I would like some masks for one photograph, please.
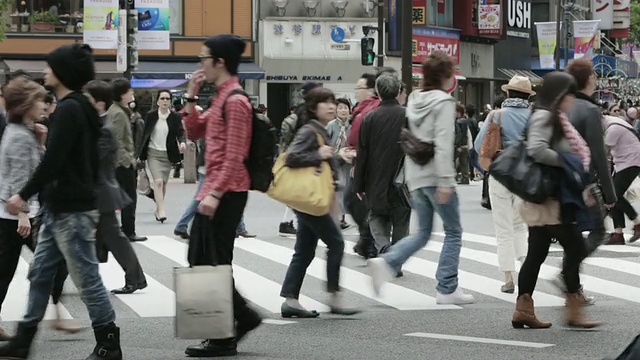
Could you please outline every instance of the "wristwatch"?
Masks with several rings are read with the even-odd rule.
[[[195,103],[199,100],[198,96],[189,97],[188,95],[185,95],[184,98],[186,102],[191,103]]]

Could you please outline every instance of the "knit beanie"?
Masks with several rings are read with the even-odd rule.
[[[306,98],[306,97],[310,91],[320,86],[321,85],[315,82],[306,82],[301,88],[300,95],[301,93],[302,98]]]
[[[236,35],[224,34],[209,37],[204,43],[210,51],[211,56],[221,59],[224,59],[227,69],[232,75],[236,75],[242,54],[244,53],[246,46],[246,42]]]
[[[95,78],[95,68],[92,54],[92,50],[90,46],[86,44],[82,44],[74,43],[75,44],[64,45],[56,49],[49,53],[46,60],[53,73],[60,82],[67,88],[74,91],[78,91],[86,84]]]

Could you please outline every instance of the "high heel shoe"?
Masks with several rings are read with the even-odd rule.
[[[164,223],[165,220],[166,222],[167,217],[166,219],[166,215],[165,217],[160,217],[160,218],[155,214],[154,214],[156,221],[161,222],[159,223]]]

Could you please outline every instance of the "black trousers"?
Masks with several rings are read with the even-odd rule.
[[[231,265],[233,260],[233,254],[236,235],[236,229],[243,215],[248,196],[248,192],[228,192],[222,198],[213,218],[197,213],[194,217],[188,251],[188,259],[190,266],[205,265]],[[239,322],[254,316],[255,312],[249,308],[245,299],[233,286],[233,304],[235,320]]]
[[[123,167],[116,167],[116,178],[120,186],[131,199],[133,201],[121,211],[121,220],[122,230],[127,237],[136,236],[135,225],[135,220],[137,200],[137,186],[136,181],[137,173],[134,165],[127,168]]]
[[[585,257],[587,252],[585,242],[582,235],[574,225],[570,224],[564,225],[556,225],[529,227],[528,252],[519,274],[519,295],[528,294],[532,295],[537,282],[541,266],[547,258],[550,245],[553,238],[557,239],[564,249],[563,274],[568,293],[576,293],[580,288],[580,282],[579,273],[581,262]]]
[[[369,225],[369,210],[365,202],[358,198],[353,187],[353,178],[348,177],[344,193],[344,206],[346,210],[357,224],[361,240],[373,243],[374,240]]]
[[[20,257],[22,246],[26,246],[34,253],[39,231],[39,221],[36,219],[32,219],[32,235],[26,238],[24,238],[17,233],[18,220],[0,219],[0,308],[6,297],[11,282],[15,274]],[[65,279],[68,275],[66,264],[62,263],[57,272],[52,290],[53,303],[57,305],[62,294]]]
[[[637,178],[640,173],[640,167],[634,166],[615,173],[613,176],[614,185],[617,198],[617,202],[611,211],[611,215],[615,228],[625,228],[625,215],[633,220],[637,217],[637,213],[633,207],[624,196],[634,180]]]
[[[125,273],[125,285],[131,285],[146,284],[146,278],[138,259],[129,239],[121,230],[115,212],[105,213],[100,214],[100,218],[97,226],[96,235],[97,241],[101,242],[112,254]]]

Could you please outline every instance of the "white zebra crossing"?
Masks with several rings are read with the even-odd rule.
[[[248,300],[268,313],[279,314],[282,301],[279,295],[282,280],[293,253],[293,242],[281,245],[257,239],[243,239],[236,242],[237,249],[277,264],[282,271],[267,278],[259,265],[252,267],[233,265],[236,287]],[[500,293],[501,282],[495,251],[495,237],[465,233],[459,272],[459,286],[465,290],[486,296],[479,301],[490,301],[510,307],[515,301],[515,295]],[[437,305],[433,296],[435,291],[413,288],[409,285],[387,284],[379,298],[374,295],[371,286],[371,279],[364,268],[353,268],[346,264],[354,261],[344,261],[341,271],[341,286],[345,291],[350,303],[356,302],[379,303],[396,310],[463,310],[461,306]],[[628,284],[640,283],[640,263],[628,260],[592,257],[585,261],[586,274],[581,275],[585,290],[619,300],[640,303],[640,288]],[[162,282],[153,278],[153,274],[146,273],[148,287],[133,294],[115,296],[114,303],[116,310],[125,308],[142,318],[173,317],[175,313],[175,295],[172,282]],[[22,257],[0,314],[1,321],[19,321],[25,312],[29,284],[27,278],[28,264]],[[135,245],[146,248],[156,261],[163,258],[167,267],[186,266],[187,245],[183,242],[166,236],[149,236],[149,240]],[[435,279],[437,263],[423,257],[440,253],[443,243],[435,237],[423,250],[410,259],[403,267],[407,277],[412,276],[428,279]],[[111,255],[108,262],[99,266],[104,285],[109,289],[124,286],[124,273]],[[563,306],[565,301],[559,295],[536,291],[536,305],[544,307]],[[321,281],[326,281],[326,261],[316,256],[306,275]],[[323,312],[328,311],[328,306],[320,299],[301,294],[300,301],[304,306]],[[552,280],[557,276],[559,268],[544,263],[541,269],[540,280]],[[78,296],[63,297],[62,303],[73,309],[83,308]],[[623,246],[609,250],[621,253],[636,253],[640,248],[631,246]],[[494,271],[495,278],[478,274],[478,266]],[[606,269],[609,279],[592,275],[594,269]],[[54,318],[54,306],[50,305],[45,316],[46,321]],[[355,256],[351,250],[354,244],[346,241],[346,256]],[[62,307],[62,318],[69,319],[74,318],[66,308]],[[273,320],[274,324],[284,325],[292,322]],[[616,282],[623,277],[627,284]],[[72,295],[74,288],[68,284]],[[141,258],[145,270],[145,258]],[[601,250],[608,250],[612,247],[605,247]]]

